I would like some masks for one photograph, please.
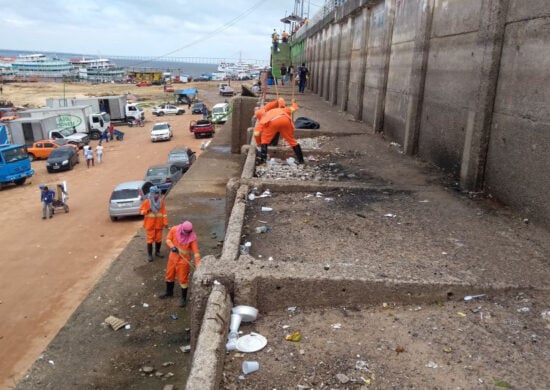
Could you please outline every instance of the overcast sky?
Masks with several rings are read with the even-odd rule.
[[[100,55],[151,56],[236,58],[269,60],[270,35],[275,27],[280,32],[285,26],[279,20],[294,11],[295,0],[143,0],[0,0],[0,49],[23,50]],[[320,8],[312,2],[310,10],[312,15]],[[324,0],[316,0],[319,5]]]

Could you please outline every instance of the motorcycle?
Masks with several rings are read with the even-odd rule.
[[[135,126],[144,127],[144,121],[140,119],[133,118],[127,122],[128,126],[131,127]]]

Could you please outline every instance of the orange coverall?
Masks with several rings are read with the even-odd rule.
[[[277,133],[280,133],[281,135],[291,147],[295,147],[298,143],[294,136],[295,127],[291,116],[293,111],[294,111],[299,107],[294,103],[292,107],[279,108],[273,109],[266,113],[259,122],[261,127],[260,132],[261,144],[269,144]]]
[[[268,103],[259,109],[255,111],[256,120],[256,124],[254,128],[254,135],[255,141],[258,146],[261,144],[261,136],[262,126],[260,123],[260,121],[265,114],[267,112],[271,110],[279,107],[279,103],[277,99],[273,101]]]
[[[201,260],[197,240],[193,241],[189,244],[183,245],[179,243],[177,231],[178,227],[174,226],[170,230],[167,236],[166,243],[169,248],[177,247],[179,249],[179,253],[170,251],[165,278],[166,282],[174,282],[176,275],[182,289],[188,288],[190,271],[191,267],[197,268]],[[191,254],[194,254],[194,265],[191,264]]]
[[[149,199],[146,199],[140,207],[139,211],[141,215],[144,215],[144,219],[143,226],[146,231],[146,240],[147,244],[158,243],[162,242],[162,232],[163,228],[168,226],[168,219],[166,211],[164,199],[161,199],[161,205],[160,209],[158,213],[154,213],[151,211]]]

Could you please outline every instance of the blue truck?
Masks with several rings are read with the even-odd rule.
[[[12,144],[2,144],[0,147],[0,188],[7,184],[13,183],[17,185],[21,185],[25,183],[26,179],[32,177],[35,171],[31,167],[31,162],[27,153],[26,147],[22,145]]]

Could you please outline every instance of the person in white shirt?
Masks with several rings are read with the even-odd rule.
[[[103,156],[103,147],[100,141],[96,147],[96,155],[98,163],[99,164],[103,163],[102,162]]]

